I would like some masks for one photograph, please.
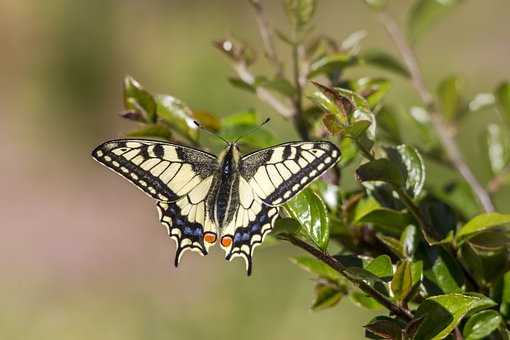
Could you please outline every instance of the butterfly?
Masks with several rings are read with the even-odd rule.
[[[273,227],[281,206],[287,202],[337,162],[340,158],[340,150],[331,142],[290,142],[259,150],[242,156],[237,142],[226,142],[226,147],[218,157],[212,154],[192,147],[147,139],[120,139],[108,141],[98,146],[92,153],[94,159],[128,180],[155,200],[161,223],[166,226],[169,236],[176,241],[175,267],[179,264],[184,251],[191,250],[206,256],[210,247],[217,242],[224,249],[228,262],[237,257],[244,258],[248,275],[252,273],[252,258],[255,247],[262,243],[265,237]]]

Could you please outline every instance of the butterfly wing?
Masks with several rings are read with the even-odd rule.
[[[128,139],[109,141],[97,147],[92,154],[96,160],[133,183],[137,187],[153,198],[158,200],[157,206],[160,216],[160,221],[167,227],[169,236],[176,241],[177,247],[175,265],[177,266],[185,250],[193,250],[205,255],[209,246],[216,240],[217,230],[208,213],[207,204],[207,195],[214,181],[214,174],[218,167],[218,162],[214,155],[195,149],[173,144],[148,140]]]
[[[238,256],[244,258],[248,274],[252,271],[252,259],[254,248],[263,242],[266,235],[273,227],[278,214],[278,207],[288,201],[337,162],[340,157],[340,152],[334,144],[327,142],[292,142],[265,149],[243,156],[240,161],[239,196],[239,207],[236,212],[236,216],[229,225],[222,230],[222,235],[231,236],[233,241],[230,247],[225,248],[227,254],[226,259],[230,260]]]

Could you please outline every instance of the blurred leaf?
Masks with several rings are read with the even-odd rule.
[[[365,0],[365,3],[375,10],[381,10],[385,8],[387,4],[387,0]]]
[[[268,130],[261,128],[256,128],[260,125],[257,122],[256,112],[251,111],[246,111],[224,117],[222,120],[221,136],[227,140],[232,141],[242,136],[241,143],[256,147],[267,147],[275,144],[278,142]]]
[[[284,234],[291,234],[291,235],[296,233],[299,232],[300,226],[300,225],[295,219],[291,218],[278,218],[275,223],[275,227],[271,230],[270,235],[275,236],[281,235]]]
[[[348,52],[350,56],[358,54],[361,48],[361,44],[363,40],[367,37],[368,33],[364,30],[359,30],[352,33],[351,33],[344,39],[343,40],[341,44],[341,50]]]
[[[241,79],[237,77],[229,77],[228,80],[232,86],[242,90],[245,90],[250,92],[255,93],[256,89],[254,85],[252,84],[250,84]]]
[[[285,0],[284,5],[287,15],[295,29],[295,30],[300,31],[309,23],[313,16],[316,8],[316,0]]]
[[[323,118],[322,120],[327,129],[331,134],[335,135],[339,133],[343,130],[343,124],[341,119],[339,115],[331,113],[326,113]]]
[[[507,268],[507,248],[504,246],[486,249],[469,241],[463,243],[460,249],[460,256],[461,260],[469,270],[470,273],[475,277],[476,281],[481,283],[483,285],[488,285],[494,282],[498,279],[502,277]]]
[[[344,113],[340,111],[340,110],[333,100],[322,92],[316,90],[309,98],[313,102],[320,107],[325,111],[335,116],[339,123],[344,126],[347,124],[347,118]]]
[[[447,14],[454,7],[462,2],[461,0],[416,0],[412,8],[411,8],[408,20],[408,28],[409,38],[412,42],[416,42],[429,28]]]
[[[293,262],[305,270],[320,277],[328,279],[334,281],[338,280],[341,276],[339,273],[326,264],[319,260],[311,257],[305,256],[300,256],[298,257],[291,258],[292,263]]]
[[[142,113],[147,119],[150,123],[155,123],[157,119],[156,110],[156,103],[154,97],[139,84],[135,79],[130,76],[126,76],[124,80],[124,105],[126,109],[132,111]]]
[[[403,248],[401,244],[397,239],[387,236],[381,234],[377,234],[377,238],[387,246],[394,254],[400,258],[404,258],[403,249]]]
[[[222,126],[223,128],[227,128],[234,127],[240,125],[257,125],[257,120],[256,113],[253,111],[245,111],[247,112],[242,112],[234,114],[227,116],[222,119]]]
[[[145,126],[139,130],[133,131],[126,134],[129,137],[154,137],[163,139],[168,141],[172,139],[172,134],[170,130],[166,127],[160,124],[150,124]]]
[[[370,50],[366,51],[360,55],[361,61],[369,65],[374,66],[393,73],[406,77],[410,76],[408,71],[406,67],[396,58],[392,55],[388,53],[383,50],[375,49]]]
[[[388,159],[379,159],[362,164],[356,171],[357,176],[359,181],[363,182],[368,181],[381,181],[386,182],[393,185],[397,187],[402,187],[404,181],[402,177],[402,174],[398,165]]]
[[[146,117],[140,112],[136,111],[125,111],[127,112],[123,112],[119,115],[123,118],[133,121],[138,122],[147,123]]]
[[[354,141],[349,137],[345,138],[342,138],[341,142],[340,143],[340,149],[342,156],[342,157],[339,163],[340,167],[345,167],[351,163],[356,157],[358,154],[358,149]]]
[[[452,332],[466,314],[474,311],[492,307],[496,304],[488,298],[480,294],[451,294],[435,296],[427,298],[419,307],[415,314],[416,318],[423,317],[423,321],[414,339],[419,340],[442,339]]]
[[[411,258],[413,257],[417,247],[420,239],[420,235],[419,230],[415,225],[409,224],[405,229],[401,236],[400,241],[402,245],[403,253],[406,258]]]
[[[234,39],[225,39],[223,40],[219,40],[214,42],[214,46],[232,60],[238,62],[242,62],[247,65],[253,64],[256,58],[255,51],[251,48],[245,44],[241,42]]]
[[[316,193],[309,189],[306,189],[299,194],[285,205],[287,212],[300,223],[302,227],[301,230],[307,238],[320,248],[324,250],[326,249],[329,241],[329,220],[326,206],[320,197]]]
[[[355,81],[351,82],[354,90],[367,100],[369,107],[373,109],[380,103],[391,87],[390,83],[387,79],[379,78],[375,78],[363,77],[365,78],[360,78]]]
[[[413,280],[411,266],[411,262],[407,260],[402,260],[404,261],[399,262],[392,280],[390,286],[394,296],[398,301],[403,301],[406,296],[410,292],[413,285]]]
[[[349,296],[351,300],[355,305],[372,310],[379,309],[382,307],[378,302],[371,297],[367,295],[364,293],[357,291],[353,291]]]
[[[508,164],[510,160],[510,137],[507,129],[496,124],[489,124],[487,128],[487,135],[486,133],[488,151],[488,155],[492,171],[494,175],[500,174],[505,168]]]
[[[473,192],[467,183],[463,181],[453,182],[449,183],[444,187],[440,190],[435,191],[434,193],[440,200],[453,207],[457,210],[462,213],[463,216],[469,218],[479,213],[479,206],[473,194]]]
[[[479,93],[471,100],[468,106],[470,111],[474,112],[475,111],[481,110],[494,105],[496,101],[495,96],[491,93]]]
[[[488,336],[494,331],[499,328],[503,321],[501,315],[497,312],[493,310],[486,310],[477,313],[470,317],[466,323],[463,329],[463,335],[466,340],[472,340],[483,339]]]
[[[394,147],[386,149],[389,158],[394,162],[400,164],[401,173],[405,175],[405,186],[409,194],[413,197],[417,197],[422,191],[425,181],[426,174],[424,162],[418,151],[414,147],[404,144]]]
[[[279,78],[269,79],[263,76],[258,76],[255,81],[255,87],[262,87],[279,93],[284,96],[289,97],[293,97],[296,93],[296,89],[287,79],[283,78]]]
[[[355,139],[357,139],[370,127],[371,123],[370,121],[366,120],[358,120],[349,125],[348,127],[344,129],[344,133],[349,136]]]
[[[365,269],[378,277],[382,278],[391,277],[393,274],[393,269],[390,257],[387,255],[380,255],[374,259],[369,262],[365,267]]]
[[[354,59],[348,54],[343,52],[336,52],[336,53],[325,55],[314,61],[310,64],[307,76],[308,79],[312,79],[320,75],[324,74],[328,75],[336,71],[341,71],[346,67],[355,63]]]
[[[495,92],[496,101],[504,117],[506,118],[507,122],[510,122],[510,82],[504,82],[499,85]]]
[[[486,214],[481,214],[475,217],[462,226],[458,232],[455,239],[458,244],[462,244],[466,240],[481,232],[486,231],[492,228],[502,225],[510,223],[510,214],[490,213],[484,213]]]
[[[409,124],[411,129],[416,129],[415,133],[417,136],[417,140],[413,145],[420,145],[420,149],[426,150],[432,153],[433,151],[440,150],[440,145],[437,137],[434,132],[435,130],[432,125],[430,115],[424,108],[420,107],[411,107],[410,111],[405,113],[410,113],[403,117],[408,118]]]
[[[446,120],[451,121],[461,114],[461,111],[465,110],[465,105],[462,97],[462,93],[464,90],[464,85],[462,81],[458,76],[452,75],[442,80],[439,85],[437,91],[441,111],[444,116]]]
[[[377,317],[372,320],[368,325],[364,326],[366,330],[382,339],[398,340],[402,339],[402,324],[395,320],[388,317]]]
[[[396,144],[400,144],[402,140],[401,132],[399,126],[398,119],[394,110],[387,106],[383,106],[379,111],[376,116],[377,126],[383,131],[390,141]]]
[[[156,99],[158,116],[183,136],[192,141],[198,141],[198,127],[194,124],[193,114],[190,108],[184,103],[178,99],[168,95],[158,95],[154,98]]]
[[[344,294],[342,290],[336,287],[329,285],[321,284],[317,284],[315,290],[316,297],[312,306],[312,310],[317,311],[327,309],[333,307],[339,303]]]
[[[208,112],[202,111],[195,111],[192,113],[192,117],[197,121],[204,127],[212,131],[217,131],[221,128],[221,123],[219,119],[213,114]]]

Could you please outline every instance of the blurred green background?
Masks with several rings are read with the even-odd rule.
[[[0,339],[10,339],[282,339],[363,339],[362,324],[369,322],[370,314],[345,300],[336,309],[315,313],[309,312],[313,284],[309,276],[287,260],[298,252],[285,245],[260,248],[257,252],[254,275],[248,279],[239,260],[227,266],[219,250],[204,258],[187,254],[178,270],[172,267],[174,247],[159,224],[154,204],[137,190],[92,161],[89,151],[101,141],[119,136],[134,127],[117,116],[122,109],[121,87],[124,74],[131,74],[152,92],[169,93],[185,101],[195,110],[206,110],[222,116],[252,108],[275,119],[271,128],[285,139],[292,138],[284,121],[250,95],[231,87],[225,79],[233,74],[226,59],[212,47],[211,41],[232,35],[260,47],[252,10],[245,1],[223,0],[168,1],[102,0],[77,1],[65,0],[33,1],[0,0],[0,181],[1,194],[0,278]],[[467,1],[425,36],[417,51],[431,89],[444,76],[457,72],[466,75],[469,95],[491,91],[498,82],[510,78],[510,42],[508,17],[510,6],[508,0]],[[364,29],[369,33],[364,46],[394,49],[376,18],[360,1],[320,0],[315,22],[316,28],[340,40],[354,31]],[[476,174],[486,183],[490,175],[480,137],[485,123],[497,119],[491,110],[464,120],[459,142]],[[396,79],[390,98],[403,105],[420,103],[403,79]],[[283,31],[288,27],[279,1],[265,1],[270,20]],[[392,1],[392,10],[402,23],[410,1]],[[501,212],[509,212],[508,189],[495,200]],[[386,75],[372,69],[355,69],[355,74]],[[288,51],[278,49],[287,60]]]

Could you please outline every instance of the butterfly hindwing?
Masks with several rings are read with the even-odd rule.
[[[116,140],[107,142],[97,147],[93,152],[93,157],[98,161],[135,184],[138,188],[159,201],[157,205],[161,222],[167,227],[169,236],[176,241],[177,245],[175,264],[177,265],[184,251],[188,249],[197,251],[203,255],[207,254],[207,248],[214,242],[204,242],[204,236],[208,235],[205,240],[216,241],[217,229],[208,214],[207,203],[207,196],[214,179],[214,174],[218,167],[218,163],[216,157],[205,152],[188,147],[155,141],[134,139],[132,140]]]
[[[329,142],[291,142],[253,152],[241,158],[240,165],[241,176],[246,180],[256,195],[266,204],[272,206],[278,206],[284,204],[336,163],[340,157],[340,151],[335,145]]]

